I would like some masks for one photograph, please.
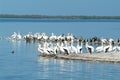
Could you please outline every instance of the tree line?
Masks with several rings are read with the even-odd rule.
[[[89,16],[79,15],[81,16],[77,15],[79,16],[74,15],[68,16],[59,15],[55,16],[45,15],[21,15],[7,14],[0,14],[0,18],[26,18],[39,19],[120,19],[120,16]]]

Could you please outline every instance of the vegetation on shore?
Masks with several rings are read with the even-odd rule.
[[[76,16],[77,15],[65,16],[59,15],[55,16],[43,15],[21,15],[7,14],[0,14],[0,18],[26,18],[39,19],[107,19],[112,20],[110,19],[115,19],[119,20],[120,18],[120,16],[82,16],[84,15]]]

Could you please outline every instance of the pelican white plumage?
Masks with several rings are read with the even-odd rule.
[[[51,52],[49,48],[48,49],[48,45],[47,41],[45,41],[43,46],[44,54],[48,54],[47,55],[51,54]]]
[[[26,35],[28,38],[32,38],[33,37],[32,32],[30,32]]]
[[[76,53],[77,55],[78,51],[77,53],[77,49],[74,45],[73,47],[73,42],[74,42],[72,38],[70,45],[70,49],[69,47],[71,53]]]
[[[68,33],[66,37],[68,41],[73,40],[74,40],[74,38],[72,34]]]
[[[59,48],[60,54],[64,54],[65,52],[63,48],[63,44],[62,42],[60,46],[59,44]]]
[[[70,33],[68,33],[66,37],[68,41],[69,39],[70,41],[71,36],[70,38]]]
[[[37,40],[41,40],[42,38],[42,34],[38,34],[37,39]]]
[[[113,50],[113,46],[111,45],[115,42],[114,41],[111,37],[109,40],[109,47],[108,52],[112,52]]]
[[[33,39],[33,37],[32,32],[30,32],[22,38],[25,38],[23,39],[29,40]]]
[[[38,39],[39,33],[35,33],[33,36],[34,41],[35,40]]]
[[[101,39],[101,46],[99,46],[96,48],[96,52],[103,52],[104,50],[104,44],[105,44],[107,40],[105,39]]]
[[[108,52],[109,48],[109,45],[104,47],[104,51],[105,53]]]
[[[54,51],[56,51],[54,49],[56,45],[57,37],[53,32],[49,38],[51,47]],[[55,52],[55,53],[56,53],[57,52]]]
[[[116,51],[120,52],[120,45],[117,45],[116,47]]]
[[[69,55],[68,54],[70,53],[68,47],[67,41],[64,41],[64,46],[63,47],[65,54]]]
[[[77,53],[82,53],[82,40],[81,43],[78,39],[77,41]],[[81,45],[80,46],[80,44],[81,44]]]
[[[18,32],[17,39],[17,40],[21,40],[22,38],[21,34],[19,33]]]
[[[16,40],[17,37],[17,33],[15,31],[11,37],[12,40]]]
[[[39,44],[38,47],[38,51],[42,54],[44,54],[44,48],[41,47],[41,44]]]
[[[66,44],[64,46],[63,42],[64,44],[64,40],[60,40],[62,39],[60,38],[59,42],[58,42],[55,50],[57,50],[57,53],[63,54],[67,54],[68,56],[69,52],[69,51],[67,47],[65,46]]]
[[[88,40],[86,43],[86,46],[85,46],[88,53],[90,53],[90,54],[94,52],[94,47],[88,44]]]
[[[53,32],[50,37],[51,42],[52,41],[56,40],[57,37],[56,36]]]
[[[38,46],[38,51],[42,54],[49,55],[50,53],[48,46],[48,44],[45,40],[43,47],[42,48],[40,43]]]
[[[58,54],[59,50],[58,43],[56,43],[56,45],[54,47],[54,54]]]
[[[44,33],[43,32],[42,36],[45,41],[48,39],[48,36]]]
[[[109,41],[106,41],[110,44],[104,47],[104,50],[105,54],[107,52],[112,52],[113,51],[113,47],[112,44],[114,41],[114,40],[110,38]]]

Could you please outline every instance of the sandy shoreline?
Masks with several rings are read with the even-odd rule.
[[[111,62],[120,63],[120,53],[115,53],[111,52],[113,53],[97,53],[91,54],[87,53],[83,54],[77,54],[63,55],[61,54],[55,55],[50,56],[52,55],[49,56],[52,57],[59,59],[62,59],[75,60],[90,61],[98,61],[107,62]],[[43,56],[42,54],[41,56]],[[45,55],[44,57],[46,57]]]

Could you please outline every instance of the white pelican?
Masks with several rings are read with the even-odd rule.
[[[99,46],[96,48],[96,52],[103,52],[104,50],[104,44],[108,41],[105,39],[101,39],[101,46]]]
[[[120,45],[117,44],[116,49],[116,51],[120,52]]]
[[[44,48],[41,47],[41,44],[39,44],[38,47],[38,51],[42,54],[44,54]]]
[[[105,54],[107,52],[112,52],[113,50],[113,46],[112,45],[114,41],[114,40],[110,38],[108,42],[110,44],[104,47],[104,50]]]
[[[78,51],[77,53],[77,49],[74,45],[73,47],[73,42],[74,42],[72,38],[70,45],[70,48],[69,48],[71,52],[72,53],[76,53],[77,55]]]
[[[52,33],[49,39],[52,41],[56,40],[57,38],[55,34],[53,33]]]
[[[65,52],[65,50],[63,48],[63,44],[59,46],[59,48],[60,54],[64,54]]]
[[[62,54],[67,54],[68,56],[69,52],[69,51],[66,46],[64,46],[63,42],[65,41],[63,40],[64,41],[60,40],[59,42],[59,46],[57,42],[57,48],[59,49],[59,53]],[[58,51],[58,50],[57,49],[57,51]]]
[[[113,51],[113,45],[114,41],[111,37],[109,40],[109,47],[108,51],[111,52]]]
[[[42,34],[38,34],[37,39],[40,40],[42,39]]]
[[[30,32],[22,38],[25,38],[23,39],[29,40],[33,39],[33,37],[32,32]]]
[[[34,40],[38,39],[39,33],[35,33],[33,36]]]
[[[90,53],[90,54],[94,52],[94,47],[89,45],[87,40],[86,44],[86,48],[88,53]]]
[[[38,51],[43,54],[49,55],[54,53],[54,52],[49,46],[48,48],[48,44],[45,40],[43,47],[40,46],[42,45],[38,45]]]
[[[104,47],[104,51],[105,53],[108,52],[109,48],[109,45]]]
[[[116,51],[120,52],[120,39],[118,39],[116,46]]]
[[[44,40],[46,41],[48,38],[48,37],[44,32],[43,35],[42,35]]]
[[[82,40],[81,43],[78,39],[77,41],[77,53],[82,53]],[[81,45],[80,46],[80,44],[81,44]]]
[[[56,45],[54,47],[54,54],[58,54],[59,50],[58,43],[56,43]]]
[[[17,33],[15,31],[11,37],[11,38],[15,40],[17,37]]]
[[[48,44],[47,41],[45,41],[43,46],[44,54],[48,54],[47,55],[51,54],[50,48],[48,48]]]
[[[64,46],[63,47],[65,54],[69,55],[68,54],[70,53],[68,47],[67,41],[64,41]]]
[[[17,40],[21,40],[22,38],[21,34],[19,33],[18,32],[17,39]]]

